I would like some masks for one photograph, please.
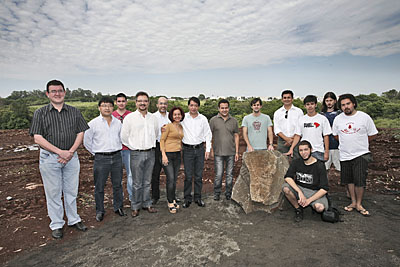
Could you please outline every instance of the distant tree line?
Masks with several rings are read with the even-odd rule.
[[[0,98],[0,129],[18,129],[29,128],[34,110],[29,106],[39,106],[49,103],[45,91],[35,90],[33,91],[13,91],[10,96],[4,98]],[[378,127],[389,128],[400,128],[400,91],[394,89],[385,92],[380,96],[374,93],[367,95],[360,94],[356,97],[359,105],[358,109],[367,112],[374,120]],[[80,109],[85,119],[89,121],[99,115],[99,113],[96,102],[103,96],[101,93],[93,93],[92,91],[83,89],[69,90],[67,87],[66,92],[65,100],[72,105],[77,104],[76,106]],[[243,117],[252,112],[250,105],[251,97],[248,98],[242,97],[238,100],[234,97],[226,97],[230,102],[230,114],[236,118],[241,125]],[[209,119],[218,113],[217,105],[219,100],[206,98],[204,94],[200,94],[201,104],[199,111]],[[272,98],[263,102],[262,112],[273,118],[273,114],[282,104],[280,99]],[[169,103],[169,107],[178,106],[182,107],[187,113],[187,101],[180,97],[172,97]],[[156,105],[158,96],[150,97],[150,102],[149,111],[154,113],[157,109]],[[301,108],[305,111],[302,100],[294,99],[294,105]],[[135,101],[129,101],[127,107],[130,110],[136,110]],[[87,104],[81,105],[83,102],[87,102]],[[319,103],[319,111],[322,105]],[[114,98],[115,94],[110,96]]]

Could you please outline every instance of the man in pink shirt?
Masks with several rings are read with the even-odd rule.
[[[130,168],[130,152],[129,148],[124,145],[123,146],[121,152],[122,156],[122,160],[126,170],[127,176],[127,189],[130,202],[132,199],[132,174]],[[119,93],[116,97],[116,101],[117,108],[112,114],[114,117],[118,119],[123,123],[124,118],[128,115],[128,114],[132,112],[126,109],[127,101],[127,96],[123,93]]]

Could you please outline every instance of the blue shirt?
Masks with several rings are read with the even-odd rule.
[[[341,113],[338,109],[337,111],[327,112],[323,112],[322,114],[327,118],[329,122],[331,127],[332,127],[335,117]],[[329,136],[329,149],[338,149],[339,143],[333,136],[332,134],[330,135]]]

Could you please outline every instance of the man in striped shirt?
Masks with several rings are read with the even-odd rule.
[[[46,196],[48,214],[51,220],[50,226],[53,238],[58,239],[63,238],[64,214],[64,210],[61,197],[63,194],[66,215],[68,219],[68,225],[76,228],[81,231],[86,231],[87,227],[82,223],[77,211],[76,199],[78,191],[80,164],[76,150],[82,142],[84,133],[89,127],[79,110],[64,103],[65,91],[64,85],[59,81],[53,80],[47,83],[46,94],[50,100],[49,104],[35,111],[30,130],[30,135],[34,137],[35,142],[40,146],[40,156],[39,167],[42,178]]]

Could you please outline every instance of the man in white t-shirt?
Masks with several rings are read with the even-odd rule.
[[[341,183],[347,186],[351,197],[352,203],[344,208],[347,211],[352,211],[355,209],[364,216],[370,216],[370,214],[362,205],[362,201],[365,188],[368,168],[368,164],[372,159],[369,149],[369,142],[376,137],[378,132],[371,117],[367,114],[361,111],[356,111],[357,103],[355,97],[351,94],[345,94],[340,96],[338,102],[340,107],[343,112],[335,118],[332,128],[334,137],[339,141],[340,160],[341,168]]]
[[[317,102],[317,97],[313,95],[309,95],[304,98],[303,102],[307,112],[307,114],[299,118],[299,120],[295,130],[295,135],[294,140],[287,154],[293,156],[293,152],[294,148],[300,140],[306,140],[310,142],[313,148],[312,156],[321,161],[327,161],[329,158],[329,136],[332,132],[329,122],[326,117],[316,112]]]

